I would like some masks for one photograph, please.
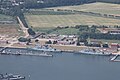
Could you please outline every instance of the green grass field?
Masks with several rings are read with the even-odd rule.
[[[32,28],[36,31],[39,32],[43,32],[51,34],[56,34],[67,35],[68,33],[68,35],[72,34],[76,34],[80,33],[79,29],[71,28],[66,28],[62,29],[54,30],[56,28]]]
[[[50,34],[56,34],[67,35],[78,34],[79,32],[80,34],[79,29],[72,28],[68,28],[66,29],[62,29],[50,32],[52,33]]]

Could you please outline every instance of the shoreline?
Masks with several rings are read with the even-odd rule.
[[[94,47],[82,46],[68,45],[49,45],[52,47],[56,49],[58,49],[62,51],[60,52],[59,53],[70,53],[81,54],[83,54],[79,52],[80,50],[88,48],[95,49],[103,49],[100,47]],[[18,47],[13,46],[9,47],[0,47],[0,49],[6,48],[9,49],[16,49],[25,50],[34,51],[38,51],[40,50],[36,50],[28,49],[28,48],[24,46],[25,47],[21,46],[23,47]],[[113,55],[120,55],[120,51],[117,52],[112,50],[108,48],[110,50],[109,53],[110,51],[112,56]],[[50,51],[54,53],[58,53],[57,51]],[[41,51],[39,52],[44,52],[42,51]],[[97,55],[95,54],[94,54],[92,55]],[[50,52],[49,50],[48,52]],[[112,51],[113,52],[111,52],[111,51]]]

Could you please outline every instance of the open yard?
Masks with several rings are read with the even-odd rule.
[[[18,22],[11,16],[0,14],[0,24],[16,24]]]
[[[0,20],[13,20],[13,17],[1,14],[0,15]]]
[[[19,27],[19,25],[15,24],[0,24],[0,36],[11,37],[22,36],[23,34]]]
[[[19,24],[17,24],[15,19],[11,16],[6,15],[2,14],[0,14],[0,36],[11,37],[22,36],[23,34],[22,30],[20,30],[20,28]]]

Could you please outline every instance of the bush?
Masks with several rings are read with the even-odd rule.
[[[53,44],[57,44],[57,41],[53,41]]]
[[[100,39],[113,40],[120,40],[120,35],[118,34],[111,34],[105,33],[107,34],[101,33],[89,33],[85,32],[85,33],[80,34],[80,38],[83,39],[87,39],[89,37],[93,39]]]
[[[26,38],[21,37],[17,40],[20,42],[27,42],[29,40]]]
[[[79,46],[80,46],[80,43],[78,41],[76,45]]]
[[[110,45],[106,44],[101,45],[105,48],[109,48],[109,46]]]
[[[50,40],[45,43],[47,44],[52,44],[52,41]]]
[[[37,40],[36,38],[35,42],[39,42],[38,38]]]
[[[36,34],[30,27],[28,30],[29,35],[35,35]]]

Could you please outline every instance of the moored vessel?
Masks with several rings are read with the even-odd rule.
[[[32,50],[36,50],[46,52],[63,52],[61,50],[53,48],[50,46],[46,45],[42,46],[40,45],[36,45],[33,47],[29,47],[28,49]]]
[[[83,49],[78,52],[82,54],[97,55],[107,55],[105,56],[110,55],[111,55],[111,53],[106,51],[102,51],[98,49],[86,48],[87,49]]]
[[[49,57],[53,57],[53,55],[46,52],[42,52],[44,53],[39,54],[39,56]]]
[[[0,74],[0,80],[25,80],[25,77],[21,76],[22,75],[17,75],[9,74],[5,73],[7,74]]]

